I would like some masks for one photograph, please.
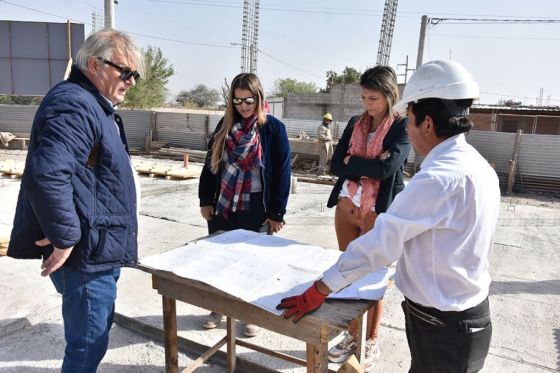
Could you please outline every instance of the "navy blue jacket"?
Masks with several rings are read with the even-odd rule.
[[[70,256],[64,264],[86,272],[96,272],[123,266],[134,266],[137,261],[137,216],[135,184],[122,123],[108,100],[103,97],[81,71],[74,66],[68,80],[58,84],[50,90],[43,100],[34,118],[24,173],[19,194],[14,223],[7,255],[16,258],[40,258],[51,254],[52,246],[43,249],[35,245],[34,241],[47,237],[55,247],[62,248],[74,247]]]
[[[346,166],[342,161],[348,153],[350,141],[354,127],[360,115],[351,118],[346,127],[341,138],[336,147],[331,160],[330,172],[334,175],[339,177],[328,200],[327,207],[332,207],[336,205],[343,184],[346,179],[357,181],[360,177],[367,177],[381,180],[379,192],[375,204],[375,210],[378,214],[386,211],[397,194],[404,189],[403,173],[406,160],[410,151],[410,145],[406,128],[408,118],[399,118],[392,124],[383,141],[383,151],[390,151],[391,155],[387,160],[369,159],[352,156]]]
[[[271,115],[267,115],[267,123],[259,127],[259,131],[262,150],[262,160],[264,167],[262,174],[264,207],[268,218],[277,222],[281,222],[286,211],[286,206],[288,201],[291,177],[291,168],[290,161],[291,155],[289,142],[285,126],[282,122]],[[223,167],[214,175],[210,170],[212,152],[213,136],[208,145],[208,150],[204,166],[200,177],[199,188],[199,193],[200,206],[216,206],[222,177]],[[214,135],[222,127],[223,117],[215,129]]]

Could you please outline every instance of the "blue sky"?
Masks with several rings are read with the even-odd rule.
[[[441,58],[451,58],[464,64],[479,82],[482,92],[481,103],[490,104],[502,99],[520,100],[527,104],[535,104],[541,88],[544,93],[542,102],[560,106],[560,77],[558,66],[560,59],[560,0],[514,0],[426,1],[400,0],[392,45],[390,65],[403,74],[405,69],[396,65],[403,64],[408,54],[411,67],[415,67],[421,16],[449,18],[552,19],[557,23],[505,24],[460,24],[444,23],[428,27],[423,61]],[[275,79],[291,78],[325,87],[325,73],[329,70],[340,72],[348,65],[361,71],[375,64],[383,10],[384,0],[369,1],[363,0],[261,0],[258,73],[267,92],[271,92]],[[116,10],[116,27],[132,34],[140,46],[159,46],[177,72],[168,85],[171,95],[201,83],[219,90],[226,77],[229,82],[240,70],[240,48],[229,44],[241,42],[243,0],[120,0]],[[92,11],[103,14],[103,0],[0,0],[0,20],[63,22],[67,19],[85,24],[87,35],[91,30]]]

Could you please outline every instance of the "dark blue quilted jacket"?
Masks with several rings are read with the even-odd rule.
[[[35,245],[34,241],[47,237],[56,248],[75,247],[65,264],[86,272],[96,272],[123,266],[134,266],[137,261],[137,240],[136,191],[122,123],[109,102],[97,90],[80,70],[73,66],[69,79],[58,84],[49,91],[38,110],[33,123],[23,179],[21,185],[8,253],[12,258],[43,258],[52,252],[52,247],[42,248]]]

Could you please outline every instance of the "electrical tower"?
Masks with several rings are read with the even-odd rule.
[[[256,74],[257,70],[258,50],[258,40],[259,16],[260,0],[244,0],[243,9],[243,18],[241,52],[241,73],[251,72]]]
[[[397,11],[398,0],[386,0],[385,3],[383,18],[381,28],[379,44],[376,65],[389,65],[390,52],[393,34],[395,24],[395,20]]]
[[[104,19],[100,11],[99,10],[96,10],[92,11],[92,33],[93,33],[104,28]]]

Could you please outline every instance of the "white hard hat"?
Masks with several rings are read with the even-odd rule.
[[[479,98],[479,88],[472,76],[461,64],[451,60],[435,60],[421,65],[411,77],[405,87],[402,98],[395,107],[395,111],[403,113],[406,110],[408,103],[415,102],[421,99],[430,98],[437,98],[450,100],[467,99],[475,99]]]

